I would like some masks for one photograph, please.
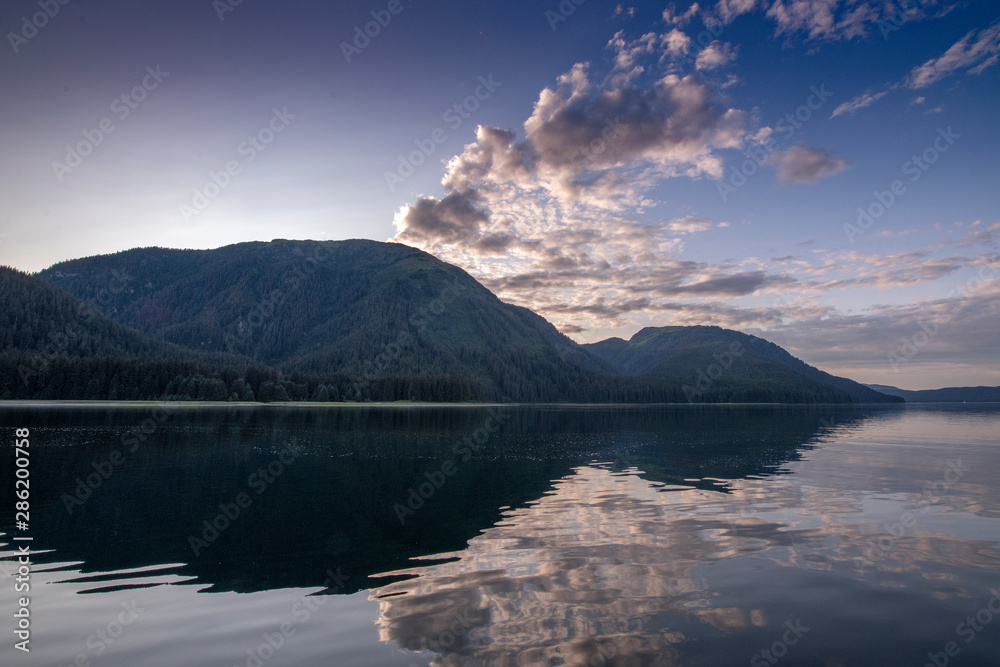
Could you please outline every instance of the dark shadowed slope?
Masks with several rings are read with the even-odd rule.
[[[584,346],[588,351],[610,363],[621,373],[635,377],[653,377],[681,384],[686,397],[694,401],[816,401],[874,403],[899,401],[846,378],[836,377],[810,366],[776,345],[760,338],[739,332],[712,326],[648,327],[638,332],[628,341],[615,338]]]
[[[42,277],[94,305],[110,318],[164,340],[194,349],[234,352],[286,371],[319,376],[335,375],[362,381],[354,398],[362,398],[373,385],[381,397],[453,400],[629,400],[604,394],[613,385],[599,378],[615,374],[606,364],[586,354],[542,318],[528,310],[503,303],[464,271],[408,246],[367,241],[276,241],[269,243],[247,243],[206,251],[143,249],[61,263],[41,273]],[[418,393],[411,395],[404,384],[416,378]],[[421,388],[429,383],[440,388],[430,396]]]
[[[226,400],[232,395],[230,384],[246,370],[248,361],[231,355],[200,353],[158,340],[110,320],[85,303],[37,278],[6,267],[0,267],[0,399],[150,399],[170,395],[178,385],[176,379],[198,378],[198,385],[205,384],[201,399]]]

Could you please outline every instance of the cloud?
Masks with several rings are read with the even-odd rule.
[[[692,12],[697,12],[706,26],[728,25],[740,16],[755,11],[763,11],[776,25],[774,34],[814,41],[826,41],[849,40],[866,36],[877,27],[882,34],[898,29],[901,20],[907,22],[945,16],[958,4],[949,2],[937,13],[931,14],[930,8],[938,5],[938,0],[924,0],[919,8],[916,2],[856,0],[719,0],[714,4],[693,5],[684,15],[668,8],[664,13],[664,18],[669,25],[684,25],[690,20]]]
[[[748,113],[729,107],[716,89],[692,74],[683,75],[666,56],[689,47],[691,42],[679,31],[648,33],[632,41],[619,32],[610,42],[612,68],[602,80],[592,77],[588,63],[578,63],[541,91],[521,131],[479,126],[473,141],[447,163],[442,181],[444,197],[422,197],[396,213],[394,241],[419,247],[463,267],[505,300],[525,305],[560,322],[573,313],[614,323],[625,313],[656,307],[655,299],[746,296],[781,279],[766,272],[677,260],[684,237],[729,225],[693,214],[656,223],[642,222],[643,214],[658,205],[647,193],[669,178],[716,179],[723,177],[723,150],[744,147]],[[733,57],[732,48],[717,42],[711,52],[718,63]]]
[[[736,59],[736,50],[731,44],[725,43],[715,40],[699,52],[696,61],[696,69],[700,70],[713,69],[722,66]]]
[[[683,13],[677,13],[675,7],[671,6],[663,10],[662,17],[664,21],[667,25],[685,25],[700,13],[701,8],[696,1]]]
[[[440,200],[433,198],[420,199],[405,212],[404,225],[414,237],[433,238],[445,243],[480,242],[484,236],[484,227],[488,222],[488,213],[477,206],[477,198],[474,192],[457,193],[453,192]]]
[[[870,106],[875,102],[888,94],[889,90],[884,90],[876,93],[865,93],[856,97],[849,101],[842,104],[835,108],[830,118],[834,118],[845,113],[853,113],[863,108]]]
[[[547,240],[538,233],[547,224],[563,227],[592,224],[586,220],[599,212],[604,219],[595,225],[632,226],[645,243],[650,235],[628,220],[614,223],[607,215],[641,210],[653,204],[643,193],[667,177],[721,178],[723,161],[717,150],[743,146],[747,113],[721,105],[715,91],[692,75],[664,74],[642,85],[620,74],[644,67],[643,59],[656,60],[653,48],[661,41],[653,34],[628,43],[619,33],[611,43],[615,51],[613,72],[602,83],[591,80],[588,64],[580,63],[558,78],[556,85],[542,90],[523,128],[523,140],[510,130],[479,126],[475,141],[448,162],[442,182],[448,195],[441,199],[425,196],[396,214],[396,240],[438,251],[444,246],[460,246],[466,252],[518,249],[538,258]],[[598,238],[604,233],[593,226],[589,227]]]
[[[766,164],[777,167],[779,181],[783,183],[813,183],[839,172],[849,166],[849,162],[841,158],[836,157],[824,150],[802,146],[794,146],[789,149],[771,154],[767,159]]]
[[[767,250],[775,258],[695,262],[681,254],[684,249],[728,224],[694,212],[654,217],[653,189],[668,179],[720,179],[725,152],[767,140],[766,132],[751,126],[750,115],[728,104],[716,84],[681,70],[697,63],[672,57],[691,52],[691,39],[675,28],[629,40],[620,32],[610,42],[609,66],[603,79],[594,75],[587,63],[578,63],[539,92],[531,113],[519,129],[479,126],[472,141],[446,164],[440,197],[425,196],[398,210],[394,240],[422,248],[467,270],[504,301],[529,307],[554,322],[565,333],[596,337],[598,330],[652,321],[674,325],[706,324],[774,332],[802,352],[839,360],[852,357],[851,347],[829,355],[823,345],[807,340],[810,333],[822,334],[826,346],[840,347],[834,338],[850,325],[880,326],[893,317],[910,317],[905,305],[880,306],[859,316],[839,310],[837,298],[854,300],[854,294],[922,285],[925,292],[962,274],[982,258],[948,254],[940,249],[884,255],[816,249],[803,258]],[[813,183],[845,169],[849,162],[824,150],[798,145],[768,157],[782,183]],[[948,244],[951,250],[994,242],[999,228],[987,224],[969,228]],[[886,353],[876,345],[865,352],[871,361]],[[893,332],[905,331],[909,324],[889,327]],[[892,342],[877,335],[878,346]]]
[[[986,245],[995,246],[997,241],[1000,236],[1000,223],[995,223],[983,229],[976,229],[981,226],[979,220],[970,225],[970,232],[955,244],[959,247],[970,247],[980,245]]]
[[[966,69],[968,74],[977,75],[1000,61],[1000,21],[986,28],[971,31],[950,47],[943,55],[929,60],[922,65],[913,68],[907,76],[876,93],[865,93],[837,107],[830,118],[853,112],[869,106],[889,93],[901,89],[919,90],[930,86],[947,77]],[[923,104],[925,97],[919,97],[910,104]],[[936,107],[926,113],[935,113],[940,111],[942,107]]]
[[[715,227],[728,227],[728,223],[724,222],[716,223],[708,218],[700,218],[691,216],[687,216],[682,218],[671,220],[664,225],[664,229],[669,232],[680,234],[686,234],[707,231]]]
[[[668,53],[672,55],[681,55],[685,54],[689,51],[691,43],[691,39],[683,32],[675,28],[671,32],[664,35],[662,41],[666,48]]]
[[[874,306],[857,315],[832,310],[818,316],[804,317],[798,312],[777,325],[752,331],[778,344],[811,363],[824,365],[834,371],[839,364],[850,363],[855,373],[859,369],[890,379],[896,376],[890,362],[890,355],[899,351],[904,340],[910,340],[918,332],[935,331],[910,364],[949,365],[960,363],[978,363],[987,368],[995,368],[995,361],[1000,353],[1000,335],[995,324],[1000,315],[1000,266],[982,266],[979,271],[970,271],[955,277],[950,285],[942,288],[939,297],[907,303]]]
[[[807,39],[822,41],[849,40],[866,36],[871,28],[879,22],[889,18],[898,10],[893,3],[878,3],[858,2],[854,0],[775,0],[767,10],[767,16],[777,23],[776,34],[790,36],[804,33]]]
[[[828,37],[833,33],[836,23],[834,17],[834,11],[840,0],[776,0],[767,11],[767,15],[778,24],[777,33],[787,33],[805,30],[810,38]]]
[[[749,13],[758,7],[758,5],[763,5],[765,1],[751,0],[719,0],[715,9],[719,16],[726,24],[730,23],[737,17],[743,14]]]
[[[942,55],[914,68],[905,82],[906,86],[915,90],[927,87],[948,76],[966,68],[972,74],[979,74],[988,67],[997,63],[1000,52],[1000,22],[992,25],[978,31],[972,30],[952,46]]]

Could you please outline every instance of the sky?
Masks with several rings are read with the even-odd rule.
[[[716,325],[762,336],[821,369],[862,381],[915,389],[1000,383],[1000,199],[996,158],[1000,153],[1000,5],[991,0],[737,0],[624,3],[586,0],[523,2],[179,0],[161,1],[10,0],[0,10],[0,263],[33,272],[67,259],[142,247],[211,248],[250,240],[363,238],[411,244],[465,269],[505,301],[534,309],[579,343],[631,335],[644,326]]]

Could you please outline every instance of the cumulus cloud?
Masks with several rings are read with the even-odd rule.
[[[716,179],[723,177],[723,150],[744,148],[749,114],[726,104],[719,91],[693,74],[684,74],[665,56],[680,54],[690,47],[690,39],[676,29],[661,34],[647,33],[632,41],[619,32],[609,43],[612,67],[602,79],[592,75],[588,63],[578,63],[541,92],[520,131],[478,126],[474,140],[447,163],[442,181],[444,197],[423,197],[399,210],[394,221],[397,233],[392,240],[420,247],[464,267],[504,299],[530,307],[566,326],[569,314],[616,322],[626,313],[657,307],[656,298],[727,298],[752,294],[779,279],[762,271],[741,271],[736,267],[677,260],[676,255],[690,236],[729,225],[696,215],[643,223],[644,214],[659,204],[647,194],[667,178]],[[716,42],[707,56],[717,66],[735,56],[733,48]]]
[[[794,146],[786,150],[774,153],[769,156],[765,164],[777,167],[779,181],[783,183],[813,183],[839,172],[846,168],[849,164],[846,160],[839,158],[824,150],[803,146]]]
[[[736,50],[731,44],[725,43],[715,40],[700,51],[696,59],[696,68],[700,70],[713,69],[724,65],[736,59]]]
[[[822,346],[803,343],[809,332],[837,335],[833,323],[856,322],[833,305],[818,303],[844,291],[896,290],[911,285],[946,282],[981,261],[975,256],[939,256],[926,251],[881,255],[814,249],[804,258],[767,251],[772,260],[695,261],[681,254],[688,246],[723,235],[728,224],[696,213],[651,216],[660,204],[650,193],[667,179],[720,179],[726,150],[742,150],[768,140],[768,128],[751,127],[750,115],[729,105],[709,77],[699,78],[690,38],[675,27],[629,40],[620,32],[610,42],[610,68],[599,78],[586,63],[577,64],[540,92],[529,116],[518,129],[478,126],[474,139],[446,164],[440,197],[422,197],[397,212],[395,241],[420,247],[466,269],[503,300],[532,308],[570,335],[630,325],[635,319],[680,325],[711,323],[732,328],[774,330],[799,351],[810,355]],[[847,168],[847,161],[824,150],[799,145],[768,156],[782,183],[813,183]],[[989,225],[969,226],[966,236],[951,242],[951,250],[995,242],[999,228]],[[753,3],[731,2],[727,11],[761,8]],[[902,316],[903,310],[885,310],[882,317]],[[725,46],[714,41],[717,52],[725,54]]]
[[[642,85],[617,75],[640,68],[644,56],[657,57],[652,51],[661,39],[647,35],[632,43],[618,35],[612,42],[615,53],[613,72],[603,81],[592,81],[587,64],[578,64],[559,78],[555,86],[542,90],[519,138],[514,131],[482,126],[477,129],[476,140],[448,162],[442,183],[448,194],[442,199],[426,197],[402,209],[396,217],[397,241],[428,247],[461,244],[465,249],[516,248],[537,254],[536,236],[548,214],[538,217],[537,208],[546,208],[559,219],[549,221],[565,227],[572,218],[577,229],[598,211],[606,215],[642,210],[653,203],[643,193],[661,180],[675,176],[721,178],[723,161],[718,150],[743,146],[747,114],[721,104],[715,91],[692,75],[663,74]],[[635,226],[626,221],[618,225]]]
[[[691,39],[683,32],[676,28],[664,35],[662,40],[668,53],[672,55],[681,55],[685,54],[689,51],[691,43]]]

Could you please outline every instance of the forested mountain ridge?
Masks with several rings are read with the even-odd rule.
[[[647,327],[636,333],[629,341],[613,338],[583,346],[586,350],[612,364],[617,371],[627,376],[660,378],[679,382],[688,389],[685,395],[703,398],[722,394],[734,400],[753,400],[753,396],[770,396],[770,400],[796,400],[797,394],[818,394],[833,402],[842,401],[845,394],[854,402],[887,402],[886,396],[862,384],[821,371],[796,358],[777,345],[755,336],[714,326],[691,326],[687,327]]]
[[[613,339],[580,347],[531,310],[504,303],[464,271],[410,246],[362,240],[319,242],[280,240],[237,244],[213,250],[138,249],[59,263],[35,276],[14,273],[24,288],[11,295],[11,309],[28,319],[62,321],[66,307],[94,309],[93,324],[119,342],[93,358],[166,359],[178,369],[164,387],[165,370],[157,369],[155,382],[130,374],[128,383],[119,372],[114,395],[123,398],[177,398],[229,400],[396,400],[560,402],[878,402],[898,400],[814,369],[767,341],[714,327],[648,328],[627,341]],[[62,376],[35,378],[33,388],[0,386],[0,397],[79,398],[82,390]],[[7,341],[0,350],[3,355],[29,354],[39,342]],[[110,398],[110,382],[86,394],[91,398]],[[55,311],[45,304],[74,298]],[[79,366],[88,354],[70,354]],[[734,344],[745,346],[733,355]]]
[[[92,304],[117,322],[192,349],[233,352],[287,372],[359,380],[361,394],[349,391],[347,398],[369,398],[364,393],[379,384],[379,397],[427,398],[425,390],[411,396],[403,385],[414,379],[436,385],[435,398],[441,400],[581,400],[610,385],[601,378],[615,374],[608,365],[580,351],[577,345],[532,311],[503,303],[464,271],[405,245],[360,240],[328,242],[278,240],[270,243],[245,243],[209,251],[137,250],[61,263],[42,272],[39,276]]]
[[[245,375],[250,361],[232,355],[199,353],[152,338],[108,319],[91,306],[37,278],[7,267],[0,267],[0,399],[105,399],[116,400],[181,397],[223,400],[239,396],[244,386],[235,381]]]

